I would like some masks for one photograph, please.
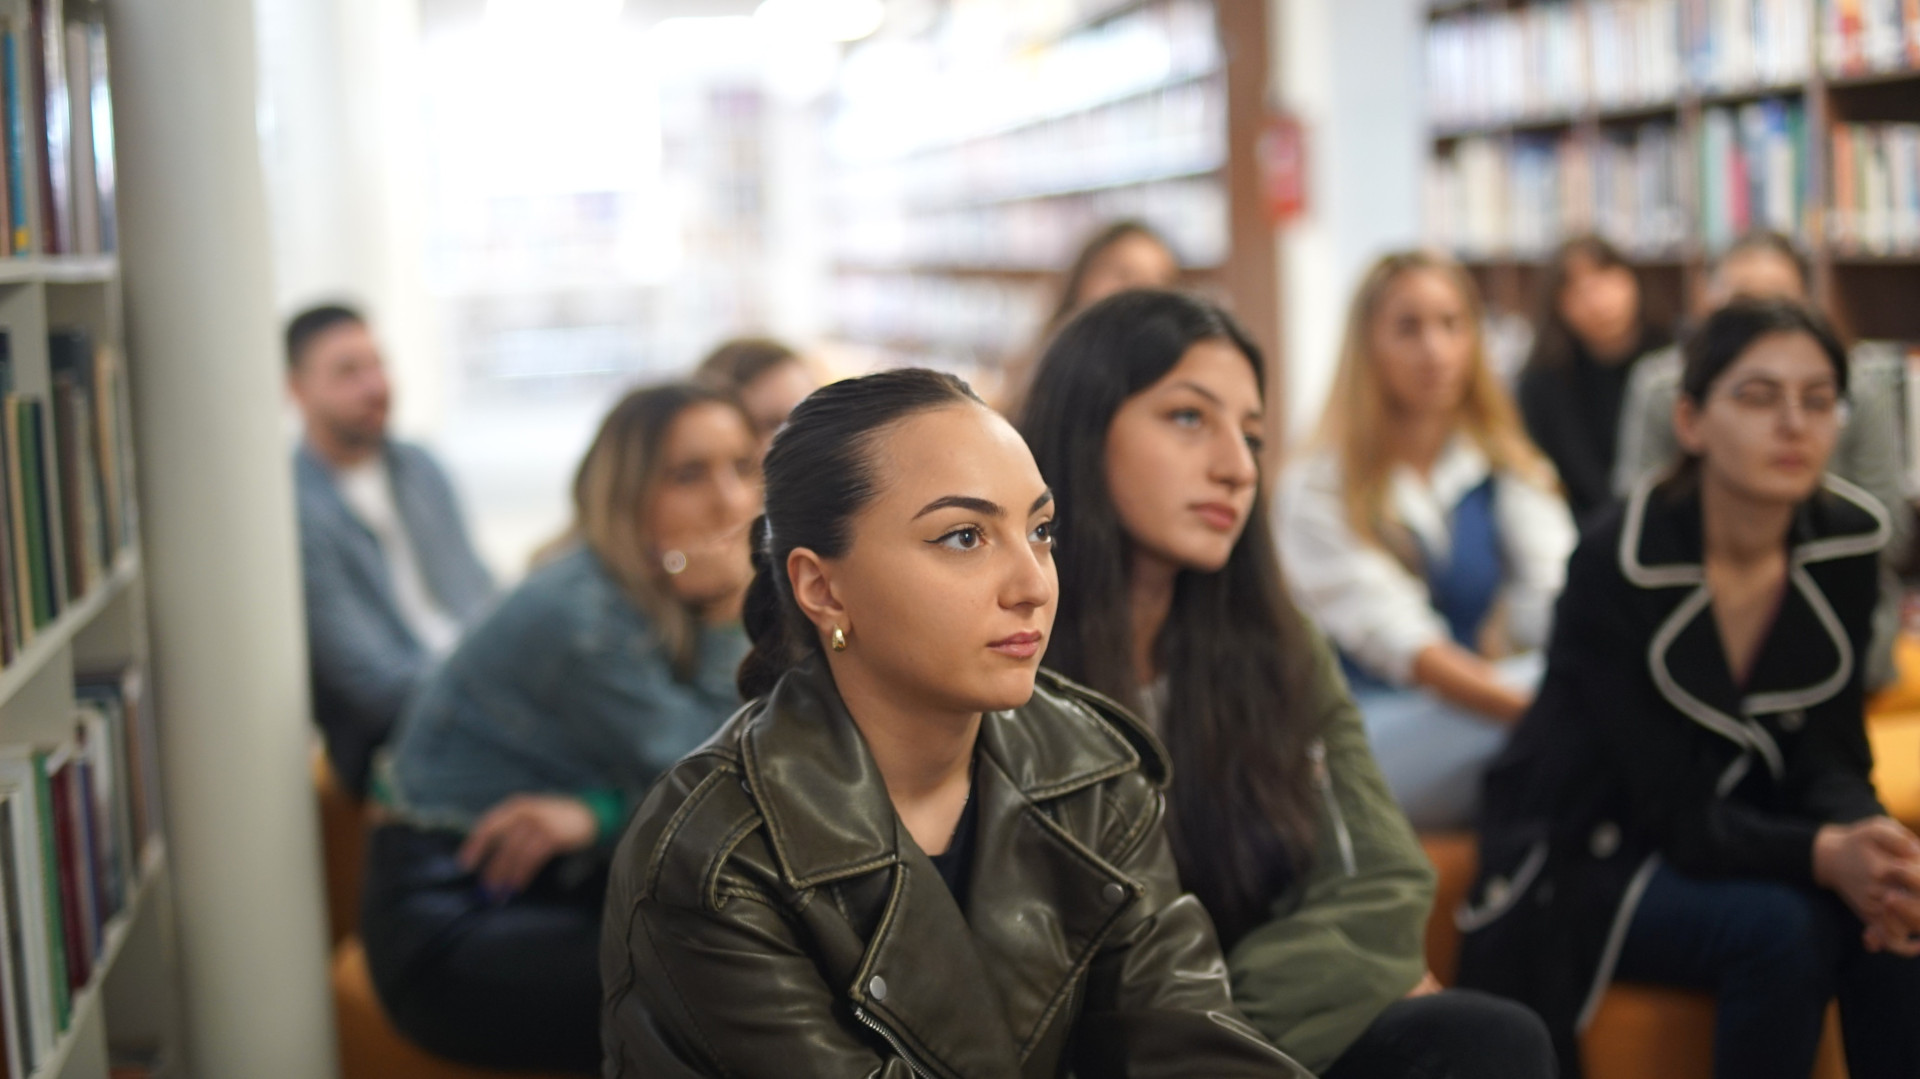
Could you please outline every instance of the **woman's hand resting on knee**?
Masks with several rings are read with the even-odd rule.
[[[1863,942],[1870,951],[1888,951],[1907,957],[1920,956],[1920,838],[1891,818],[1875,817],[1849,825],[1822,826],[1814,841],[1814,881],[1838,894],[1866,925]]]
[[[458,854],[465,869],[477,872],[486,891],[502,898],[523,890],[549,861],[558,855],[585,848],[595,840],[599,825],[592,810],[577,798],[550,795],[515,795],[497,804],[475,824]]]

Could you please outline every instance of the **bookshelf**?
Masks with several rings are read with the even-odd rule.
[[[1426,186],[1428,241],[1455,252],[1471,267],[1496,311],[1531,314],[1546,253],[1564,236],[1591,229],[1609,237],[1642,266],[1651,316],[1671,322],[1689,310],[1713,255],[1750,228],[1770,227],[1794,236],[1811,255],[1816,299],[1854,336],[1920,340],[1920,173],[1920,29],[1900,24],[1903,5],[1835,0],[1480,0],[1430,5],[1427,48],[1430,162]]]
[[[104,10],[81,0],[0,0],[0,169],[8,234],[0,249],[0,333],[4,333],[9,400],[34,398],[45,411],[36,449],[49,473],[42,569],[57,607],[41,625],[17,608],[21,595],[12,509],[19,468],[0,469],[6,531],[0,568],[16,609],[1,594],[0,753],[75,743],[76,718],[89,707],[88,672],[143,668],[148,658],[144,572],[134,507],[119,260],[115,253],[111,106],[106,87]],[[0,1007],[13,1013],[0,1026],[9,1040],[0,1073],[18,1079],[106,1079],[110,1068],[135,1063],[129,1074],[163,1075],[181,1059],[170,872],[157,802],[128,803],[140,790],[157,797],[159,747],[146,727],[143,776],[118,767],[127,760],[126,721],[68,806],[76,812],[99,813],[98,821],[74,825],[89,862],[76,872],[114,877],[112,884],[80,880],[99,905],[79,946],[90,951],[88,977],[71,987],[65,1022],[35,1031],[22,1002],[42,989],[15,974],[25,933],[53,929],[23,916],[0,945]],[[7,432],[0,456],[16,465],[30,436]],[[117,834],[121,814],[144,816],[144,829]],[[36,87],[35,71],[49,72],[44,96]],[[13,870],[0,864],[0,897]],[[0,926],[16,913],[0,901]],[[56,169],[49,150],[66,158]]]
[[[1265,5],[1193,0],[1081,1],[1077,3],[957,5],[910,39],[882,40],[848,58],[828,116],[831,323],[834,337],[891,361],[934,363],[987,379],[1034,344],[1069,261],[1086,238],[1113,219],[1142,218],[1170,239],[1194,286],[1227,296],[1269,348],[1278,336],[1271,228],[1242,228],[1249,214],[1259,219],[1259,188],[1251,157],[1265,109]]]

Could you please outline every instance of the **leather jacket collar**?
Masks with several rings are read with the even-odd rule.
[[[737,718],[743,766],[788,887],[800,889],[871,871],[900,860],[896,816],[875,763],[821,661],[814,658],[784,677],[769,695]],[[1105,706],[1105,723],[1066,701],[1059,677],[1042,669],[1024,721],[1010,711],[987,713],[982,718],[978,749],[1026,800],[1044,802],[1139,768],[1162,790],[1171,776],[1166,754],[1152,735],[1120,706],[1075,686],[1074,699]],[[1030,711],[1037,706],[1046,710],[1046,722],[1033,722]],[[844,792],[841,798],[821,798],[828,791]]]

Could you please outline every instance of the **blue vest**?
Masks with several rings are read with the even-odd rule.
[[[1506,573],[1505,558],[1495,514],[1495,479],[1492,475],[1466,493],[1452,509],[1449,520],[1452,537],[1450,557],[1442,560],[1415,536],[1414,541],[1419,550],[1432,608],[1443,618],[1454,641],[1470,651],[1477,651],[1479,632],[1498,598]],[[1355,689],[1386,688],[1386,682],[1359,667],[1343,654],[1341,663]]]

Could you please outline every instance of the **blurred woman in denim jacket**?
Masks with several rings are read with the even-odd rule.
[[[475,1065],[594,1073],[599,1065],[599,927],[607,857],[628,816],[660,773],[711,735],[737,705],[733,672],[747,648],[738,613],[750,572],[746,528],[759,509],[754,431],[739,407],[711,389],[671,384],[632,392],[609,413],[575,477],[573,524],[539,567],[476,628],[425,686],[405,717],[373,786],[387,817],[373,835],[362,929],[376,988],[398,1028],[431,1052]]]

